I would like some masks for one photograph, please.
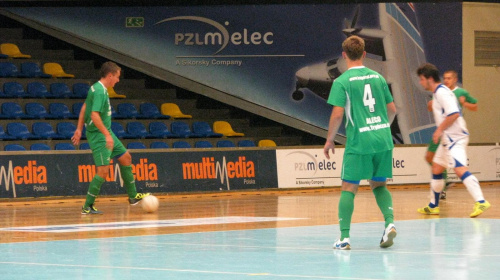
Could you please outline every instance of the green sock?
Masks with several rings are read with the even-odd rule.
[[[381,186],[374,189],[373,188],[373,192],[375,196],[376,201],[381,211],[384,216],[385,222],[385,226],[387,227],[391,222],[392,224],[394,220],[393,211],[393,206],[391,193],[387,190],[386,186]]]
[[[90,184],[86,198],[86,201],[84,205],[84,208],[86,208],[93,204],[95,200],[100,192],[100,189],[105,180],[105,179],[96,174]]]
[[[354,208],[354,200],[355,194],[351,192],[347,191],[342,191],[341,194],[338,207],[339,224],[341,233],[341,240],[345,238],[349,238],[349,235],[351,220]]]
[[[129,198],[134,198],[137,194],[134,176],[132,172],[132,168],[131,166],[127,166],[119,165],[120,170],[122,179],[123,179],[124,185],[128,194]]]
[[[446,185],[447,181],[447,169],[445,169],[442,174],[443,176],[443,178],[445,182]]]

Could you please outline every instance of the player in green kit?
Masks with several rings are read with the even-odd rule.
[[[100,69],[100,80],[90,87],[87,98],[82,108],[79,116],[77,128],[72,138],[73,145],[78,145],[82,134],[83,125],[85,124],[87,139],[91,149],[97,170],[96,174],[90,184],[85,203],[80,214],[102,214],[102,212],[97,210],[93,204],[100,191],[101,187],[109,173],[110,163],[111,158],[117,157],[122,178],[129,197],[129,202],[132,206],[136,204],[151,193],[137,193],[131,165],[132,161],[130,154],[111,130],[111,107],[107,88],[112,87],[118,82],[121,72],[121,68],[113,62],[105,62]]]
[[[459,101],[461,108],[465,108],[472,111],[477,111],[477,100],[473,97],[464,89],[457,86],[458,80],[458,73],[453,70],[449,70],[443,73],[443,83],[450,89],[451,89]],[[440,142],[436,143],[435,144],[431,138],[425,157],[426,161],[432,166],[432,161]],[[440,199],[446,199],[447,190],[455,184],[447,181],[447,174],[446,169],[443,174],[443,178],[445,181],[445,186],[443,190],[440,195]],[[428,103],[428,110],[432,112],[432,99]]]
[[[334,249],[346,250],[350,248],[350,227],[354,206],[354,198],[359,186],[360,180],[368,179],[378,205],[385,219],[385,229],[379,246],[384,248],[392,246],[397,233],[393,221],[393,212],[392,197],[386,186],[386,179],[392,177],[392,158],[393,144],[390,126],[396,114],[396,108],[387,84],[383,76],[363,65],[363,60],[366,56],[364,40],[357,36],[351,36],[344,41],[342,45],[343,51],[342,56],[346,60],[348,69],[334,81],[329,97],[328,103],[334,106],[330,119],[328,133],[324,149],[325,156],[329,159],[329,151],[335,152],[334,138],[344,118],[345,122],[346,134],[347,139],[345,147],[341,177],[342,181],[340,201],[338,206],[341,237],[333,244]]]

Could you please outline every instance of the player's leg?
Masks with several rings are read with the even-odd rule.
[[[443,172],[447,169],[444,167],[448,166],[448,155],[447,150],[443,145],[439,145],[439,146],[433,159],[433,163],[431,168],[432,172],[432,177],[430,187],[430,201],[428,205],[422,208],[417,209],[418,212],[424,214],[439,214],[439,204],[440,194],[444,188],[445,184],[443,177]]]
[[[136,204],[143,198],[151,193],[137,193],[134,175],[132,171],[132,158],[130,154],[126,149],[119,139],[112,132],[112,136],[114,141],[114,146],[113,151],[111,155],[113,157],[118,157],[118,161],[121,175],[123,182],[125,188],[129,197],[129,202],[132,206]]]
[[[380,244],[381,247],[385,248],[393,245],[393,240],[396,236],[396,229],[394,224],[393,203],[392,196],[386,187],[387,183],[386,184],[387,178],[392,178],[392,150],[375,154],[373,158],[374,173],[372,178],[369,182],[375,197],[378,206],[384,216],[385,224],[385,229]]]
[[[468,171],[466,164],[467,160],[466,149],[468,143],[468,139],[464,139],[456,142],[450,151],[450,153],[453,158],[455,162],[455,167],[454,169],[458,177],[460,177],[462,181],[466,187],[468,191],[475,201],[475,203],[473,211],[470,215],[470,217],[475,217],[481,214],[485,211],[491,206],[489,202],[485,200],[478,180],[473,174]]]
[[[432,138],[429,144],[425,157],[425,159],[432,168],[432,162],[438,147],[439,147],[440,142],[436,143],[435,144]],[[442,192],[441,191],[440,199],[446,199],[446,193],[447,189],[453,186],[455,184],[447,182],[447,170],[445,169],[443,173],[443,177],[445,184],[445,186]]]
[[[335,242],[334,249],[350,249],[350,228],[352,216],[354,209],[354,199],[357,192],[360,180],[364,177],[363,172],[365,167],[371,171],[371,167],[363,165],[364,159],[364,155],[348,154],[344,154],[342,169],[342,178],[341,195],[339,200],[338,209],[339,225],[341,233],[340,239]],[[363,166],[363,169],[358,166]]]
[[[92,151],[94,162],[97,168],[96,173],[91,182],[88,190],[85,203],[82,209],[82,214],[100,214],[102,213],[95,208],[94,203],[96,199],[100,192],[101,187],[109,173],[109,169],[110,157],[111,153],[106,147],[106,143],[105,139],[103,135],[99,133],[87,133],[87,137]]]

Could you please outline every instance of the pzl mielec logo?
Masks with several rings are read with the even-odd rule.
[[[134,177],[136,181],[158,181],[158,171],[156,163],[148,163],[148,159],[141,158],[138,164],[132,164],[132,172],[134,173]],[[78,165],[78,179],[80,183],[84,183],[91,182],[96,173],[96,165]],[[108,175],[105,179],[107,182],[120,180],[120,185],[123,186],[123,183],[118,163],[114,164],[112,159],[110,162],[110,171]],[[156,188],[158,185],[156,182]]]
[[[178,16],[159,21],[155,25],[161,24],[167,22],[184,20],[201,22],[212,26],[220,32],[209,32],[202,34],[194,32],[182,33],[175,33],[174,40],[175,45],[179,45],[182,44],[188,46],[208,46],[212,45],[213,46],[220,45],[221,46],[214,54],[221,52],[231,41],[231,45],[257,45],[264,44],[269,45],[273,44],[273,38],[274,34],[271,32],[259,33],[261,32],[250,32],[245,28],[240,32],[234,32],[230,33],[223,25],[213,20],[207,18],[194,16]],[[228,26],[230,22],[223,23]]]
[[[26,165],[22,166],[14,166],[11,160],[6,171],[5,165],[0,167],[0,185],[5,184],[7,192],[9,191],[11,184],[13,189],[13,196],[16,197],[16,185],[34,185],[34,190],[37,191],[42,190],[46,191],[48,186],[40,186],[35,184],[47,184],[47,168],[42,165],[37,165],[37,162],[34,160],[30,160]]]

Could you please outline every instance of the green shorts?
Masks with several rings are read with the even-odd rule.
[[[86,135],[90,148],[91,148],[95,164],[97,166],[109,165],[111,158],[122,155],[127,152],[126,148],[124,146],[121,142],[115,135],[112,131],[111,133],[114,143],[113,150],[106,149],[106,143],[105,136],[100,132],[89,132],[87,131]]]
[[[431,139],[429,145],[427,149],[427,151],[435,153],[436,152],[438,147],[440,143],[440,142],[439,140],[437,144],[435,143],[434,143],[433,139]]]
[[[356,181],[367,179],[367,180],[378,177],[392,178],[392,157],[393,151],[389,150],[373,154],[344,154],[342,168],[341,180]]]

